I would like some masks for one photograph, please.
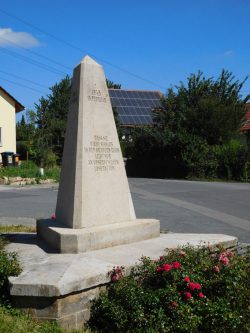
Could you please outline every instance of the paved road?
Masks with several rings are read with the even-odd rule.
[[[246,242],[250,243],[250,184],[236,183],[197,182],[173,180],[141,179],[133,178],[129,180],[137,217],[149,217],[161,219],[161,229],[176,232],[207,233],[222,233],[230,235],[237,236],[241,242]],[[8,186],[0,186],[0,223],[4,224],[9,223],[21,223],[34,224],[34,218],[47,217],[54,213],[57,194],[57,186],[30,186],[15,188]]]

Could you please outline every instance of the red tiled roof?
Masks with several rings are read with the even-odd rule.
[[[243,121],[243,124],[241,128],[241,131],[249,131],[250,129],[250,103],[246,103],[246,111],[247,111]]]

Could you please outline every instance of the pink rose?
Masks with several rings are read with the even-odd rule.
[[[201,289],[201,285],[198,283],[196,283],[196,289],[199,290]]]
[[[193,291],[196,290],[200,290],[201,289],[201,285],[197,283],[191,282],[188,284],[188,288]]]
[[[227,251],[226,254],[227,252],[227,257],[234,257],[235,255],[235,253],[231,251]]]
[[[218,266],[214,266],[213,269],[215,273],[219,273],[220,271],[219,267]]]
[[[227,257],[223,257],[220,261],[221,261],[224,266],[225,264],[225,266],[229,264],[230,261],[229,260]]]
[[[190,282],[190,278],[188,277],[184,277],[184,281],[188,283]]]
[[[56,219],[56,215],[54,214],[52,214],[51,217],[51,219]]]
[[[186,300],[190,300],[190,299],[192,296],[190,292],[186,292],[185,294]]]
[[[157,272],[159,272],[163,271],[163,268],[160,266],[159,265],[156,269]]]
[[[181,267],[181,264],[178,262],[173,262],[172,265],[173,268],[177,269]]]
[[[164,271],[168,271],[172,269],[172,265],[167,264],[163,264],[162,267]]]
[[[116,275],[115,274],[111,276],[111,280],[112,282],[116,282],[118,280]]]
[[[204,298],[204,294],[201,292],[200,291],[199,296],[200,298]]]
[[[226,265],[224,266],[228,265],[230,261],[229,260],[227,256],[227,252],[222,252],[224,253],[221,253],[219,257],[219,261],[224,265]]]

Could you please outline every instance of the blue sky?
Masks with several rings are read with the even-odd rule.
[[[250,27],[250,0],[171,0],[115,0],[70,0],[7,0],[0,3],[0,84],[28,108],[34,108],[34,103],[49,92],[48,88],[60,80],[67,74],[71,75],[73,67],[88,53],[103,65],[107,77],[114,82],[121,83],[123,88],[158,90],[165,92],[168,87],[185,80],[189,74],[201,70],[208,76],[218,76],[222,68],[232,71],[237,78],[241,80],[250,73],[250,45],[249,41]],[[35,61],[50,66],[50,72],[33,65],[29,61]],[[47,32],[75,46],[75,49],[47,35],[43,31]],[[250,93],[250,79],[243,88],[243,94]],[[29,25],[5,14],[3,10],[20,19],[26,21]],[[44,57],[48,57],[66,67],[63,67],[48,61]],[[19,59],[20,55],[28,58],[26,62]],[[25,85],[38,91],[27,89],[21,85]],[[20,85],[16,85],[7,81],[8,79]],[[126,71],[118,70],[115,66],[120,67]],[[34,81],[37,85],[23,80]],[[22,80],[10,75],[20,76]],[[140,75],[144,80],[135,77]],[[40,57],[31,52],[39,53]],[[127,71],[135,75],[130,75]]]

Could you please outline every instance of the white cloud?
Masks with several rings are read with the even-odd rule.
[[[34,37],[30,34],[25,32],[16,32],[11,29],[12,28],[0,28],[0,47],[3,46],[14,46],[18,47],[19,46],[27,48],[30,48],[39,45],[39,41]]]
[[[228,51],[224,52],[224,56],[229,56],[233,55],[233,50],[226,50]]]

